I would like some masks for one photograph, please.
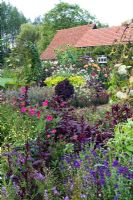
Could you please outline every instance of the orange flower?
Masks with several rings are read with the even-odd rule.
[[[88,68],[88,64],[87,64],[83,66],[85,67],[83,68]]]

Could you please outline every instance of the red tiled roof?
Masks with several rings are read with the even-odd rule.
[[[95,29],[95,25],[93,24],[89,25],[85,25],[71,28],[67,29],[59,30],[53,39],[50,44],[46,49],[41,55],[41,59],[44,60],[49,60],[56,59],[55,50],[64,46],[69,45],[76,47],[85,47],[94,46],[111,45],[115,43],[116,42],[120,42],[122,37],[122,42],[126,42],[130,41],[133,42],[133,24],[131,24],[129,28],[125,28],[125,26],[111,27],[107,28],[103,28]],[[124,35],[123,34],[124,31]]]

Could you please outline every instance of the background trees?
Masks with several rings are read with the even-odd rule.
[[[41,30],[41,37],[40,41],[41,45],[39,45],[40,49],[40,50],[44,50],[50,42],[57,30],[63,29],[66,28],[70,28],[75,26],[84,25],[90,23],[96,23],[98,27],[105,26],[97,20],[95,16],[91,15],[87,10],[81,9],[78,5],[74,4],[70,4],[62,2],[58,4],[52,9],[44,15],[43,22]]]
[[[57,30],[86,24],[91,23],[95,23],[99,26],[105,26],[97,20],[95,16],[91,15],[87,10],[81,9],[78,5],[74,4],[70,4],[62,2],[58,4],[52,9],[44,15],[44,17],[39,16],[35,19],[33,23],[32,23],[25,18],[23,14],[19,12],[16,8],[2,1],[0,5],[0,9],[1,13],[0,18],[0,54],[1,58],[0,58],[2,65],[6,68],[9,73],[8,72],[8,77],[12,77],[13,73],[17,73],[17,77],[19,77],[19,81],[21,79],[25,79],[24,82],[37,81],[38,83],[42,70],[40,59],[40,55],[43,50],[47,47],[56,33]]]
[[[11,46],[12,48],[15,44],[15,39],[20,30],[21,23],[22,24],[27,22],[27,21],[24,15],[18,11],[16,7],[14,7],[8,3],[7,5],[3,0],[1,4],[0,2],[0,59],[3,64],[4,57],[9,53],[10,49]]]

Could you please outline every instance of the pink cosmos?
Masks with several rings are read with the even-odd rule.
[[[25,94],[26,92],[26,88],[24,87],[23,86],[20,90],[21,94]]]
[[[49,139],[51,137],[48,133],[47,138]]]
[[[48,106],[48,100],[44,100],[46,101],[42,102],[42,106],[44,106],[44,107]]]
[[[21,107],[20,111],[23,113],[25,113],[27,109],[25,108],[27,107]]]
[[[41,116],[41,112],[39,111],[37,111],[37,117],[39,120]]]
[[[54,134],[57,132],[56,129],[54,129],[50,132]]]
[[[29,110],[29,114],[30,116],[34,116],[35,115],[35,111],[34,108],[30,108]]]
[[[49,115],[46,117],[47,122],[48,121],[52,121],[53,120],[53,116]]]

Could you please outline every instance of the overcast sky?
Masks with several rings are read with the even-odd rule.
[[[111,26],[116,25],[120,25],[122,22],[130,19],[133,18],[133,0],[65,0],[62,2],[67,2],[71,4],[78,4],[80,7],[85,9],[89,11],[91,14],[96,16],[98,20],[102,22],[102,23],[106,23],[110,25]],[[54,7],[54,5],[60,2],[60,0],[5,0],[3,1],[9,2],[14,6],[16,6],[20,12],[21,11],[22,11],[24,15],[32,20],[38,16],[43,15],[48,11]],[[0,0],[1,3],[2,0]]]

